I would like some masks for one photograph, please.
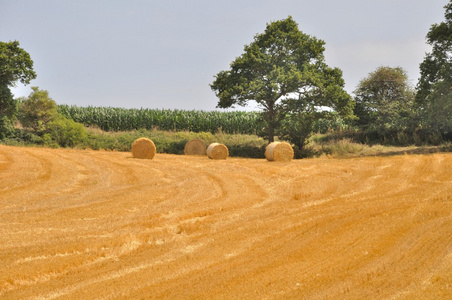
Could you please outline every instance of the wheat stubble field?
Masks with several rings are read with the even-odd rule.
[[[252,299],[296,298],[301,299],[446,299],[452,297],[452,154],[408,155],[346,159],[309,159],[282,163],[256,159],[229,158],[223,161],[210,160],[206,157],[157,154],[153,160],[133,159],[129,153],[81,150],[28,148],[0,146],[0,299],[113,299],[117,298]]]

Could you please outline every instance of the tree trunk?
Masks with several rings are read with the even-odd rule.
[[[268,139],[269,143],[275,142],[274,141],[274,129],[269,123],[268,134]]]
[[[270,103],[268,106],[268,139],[269,143],[270,143],[274,142],[275,128],[275,121],[274,123],[275,118],[274,103]]]

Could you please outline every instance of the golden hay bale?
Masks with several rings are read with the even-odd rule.
[[[140,138],[136,140],[135,140],[132,145],[132,149],[131,149],[133,157],[137,158],[146,159],[153,159],[156,153],[156,147],[152,140],[151,140],[147,138]]]
[[[207,154],[206,147],[206,145],[204,141],[200,139],[192,139],[186,143],[184,150],[185,155],[203,155],[203,156]]]
[[[290,144],[289,144],[285,142],[273,142],[268,145],[267,146],[265,152],[265,157],[266,157],[268,161],[290,161],[294,158],[294,153],[293,149]]]
[[[207,156],[211,159],[225,159],[228,157],[229,153],[228,149],[225,145],[217,143],[211,143],[207,149]]]

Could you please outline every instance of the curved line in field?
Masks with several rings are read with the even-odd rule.
[[[17,148],[12,154],[0,146],[0,164],[8,186],[0,185],[15,201],[3,198],[0,202],[0,254],[4,259],[0,280],[0,296],[17,298],[35,296],[43,298],[82,297],[91,291],[104,292],[100,297],[144,297],[152,292],[163,297],[182,295],[178,288],[191,286],[186,296],[214,295],[225,298],[233,294],[261,298],[277,295],[289,298],[317,297],[334,298],[372,297],[378,289],[382,297],[415,295],[413,285],[419,284],[424,291],[434,285],[435,278],[443,276],[450,268],[452,217],[451,157],[447,155],[418,156],[340,160],[306,160],[283,164],[274,164],[261,160],[229,159],[218,163],[202,157],[183,157],[157,154],[153,161],[132,159],[128,153]],[[11,177],[21,169],[21,158],[30,172]],[[223,282],[229,282],[229,289],[217,290]],[[203,284],[189,285],[193,277]]]

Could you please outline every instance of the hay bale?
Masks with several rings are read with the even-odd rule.
[[[211,159],[225,159],[228,157],[229,153],[228,149],[225,145],[217,143],[211,143],[207,149],[207,156]]]
[[[265,152],[265,157],[266,157],[268,161],[290,161],[294,158],[294,153],[293,149],[290,144],[289,144],[285,142],[274,142],[267,145]]]
[[[206,149],[206,145],[204,141],[200,139],[192,139],[186,143],[184,150],[185,155],[201,155],[205,156],[207,153]]]
[[[151,140],[147,138],[140,138],[136,140],[135,140],[132,145],[132,149],[131,149],[133,157],[143,159],[153,159],[156,153],[156,147],[152,140]]]

